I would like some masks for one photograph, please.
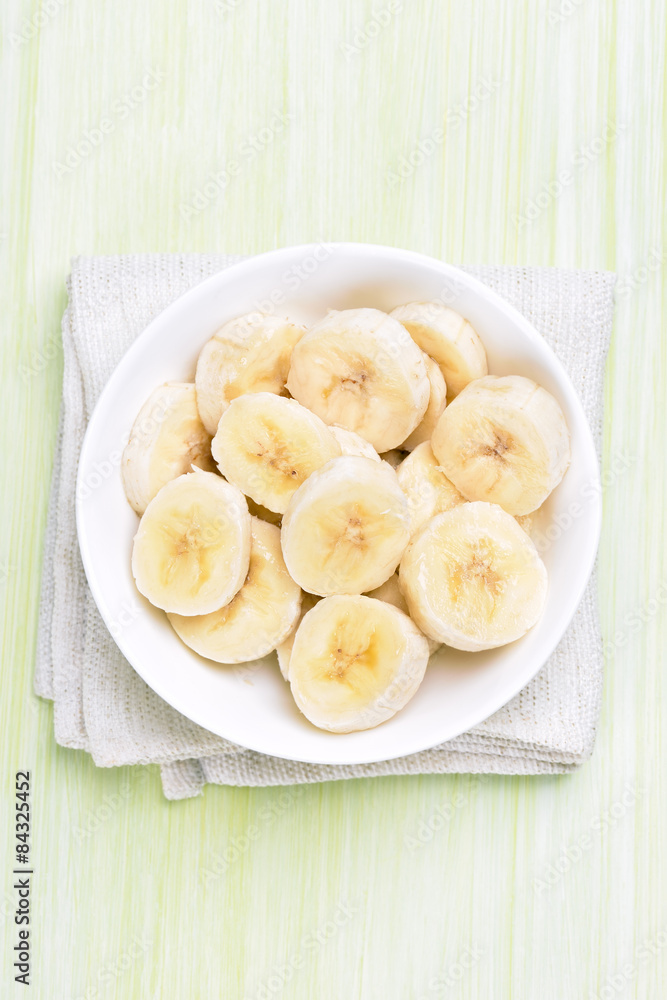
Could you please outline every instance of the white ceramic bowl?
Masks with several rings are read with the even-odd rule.
[[[272,756],[326,764],[366,763],[414,753],[448,740],[490,716],[527,684],[547,660],[565,631],[582,596],[594,562],[601,520],[599,475],[593,441],[580,403],[562,366],[534,328],[504,300],[464,272],[424,255],[387,247],[358,244],[312,245],[267,252],[224,270],[183,295],[152,322],[124,356],[101,395],[90,422],[81,453],[77,494],[77,521],[82,558],[95,602],[123,653],[146,682],[167,702],[202,726],[238,744]],[[262,306],[307,324],[319,319],[328,308],[376,307],[387,311],[407,301],[442,300],[469,318],[487,349],[490,373],[529,375],[554,394],[563,408],[571,432],[572,462],[562,482],[551,496],[542,517],[540,547],[549,573],[548,599],[542,619],[523,639],[505,647],[480,653],[465,653],[444,649],[432,659],[418,694],[397,716],[375,729],[339,736],[315,729],[297,710],[272,654],[258,663],[240,667],[217,665],[198,657],[181,643],[163,614],[139,596],[130,570],[131,542],[139,521],[124,497],[117,458],[137,413],[153,388],[167,380],[192,380],[199,350],[224,321]]]

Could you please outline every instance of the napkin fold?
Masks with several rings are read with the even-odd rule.
[[[314,765],[265,756],[233,744],[197,726],[159,698],[125,660],[103,622],[90,593],[80,559],[75,525],[75,482],[79,454],[88,420],[103,388],[122,355],[153,318],[180,295],[204,279],[241,259],[233,255],[139,255],[74,258],[67,285],[69,298],[62,328],[64,362],[62,403],[44,548],[43,574],[34,685],[37,695],[53,700],[55,739],[64,746],[88,751],[98,767],[159,763],[166,798],[179,799],[199,794],[207,782],[234,785],[283,785],[382,775],[464,772],[510,774],[563,773],[577,768],[592,752],[600,705],[602,681],[602,653],[594,575],[571,624],[551,658],[534,679],[506,706],[470,731],[432,749],[395,760],[355,766]],[[614,274],[531,267],[485,266],[463,268],[512,303],[542,334],[566,368],[584,407],[600,454],[603,371],[612,328]]]

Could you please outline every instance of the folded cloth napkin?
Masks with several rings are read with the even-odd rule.
[[[564,773],[578,767],[592,752],[601,696],[602,656],[594,577],[563,640],[537,677],[506,706],[472,730],[444,744],[404,758],[356,766],[313,765],[265,756],[235,745],[195,725],[159,698],[124,659],[99,615],[85,580],[77,543],[74,500],[77,463],[87,422],[103,387],[123,354],[148,323],[173,300],[208,276],[242,259],[225,255],[146,255],[75,258],[68,284],[69,301],[62,327],[64,362],[62,405],[45,544],[35,683],[36,693],[54,701],[55,738],[63,746],[88,750],[97,766],[160,763],[164,792],[171,799],[199,794],[206,782],[234,785],[281,785],[377,775],[461,772],[516,774]],[[600,450],[603,370],[612,328],[614,274],[541,268],[488,266],[464,268],[513,304],[539,330],[566,367],[581,400]]]

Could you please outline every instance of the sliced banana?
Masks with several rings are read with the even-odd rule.
[[[245,498],[235,487],[216,474],[198,471],[183,475],[166,484],[149,504],[140,522],[134,541],[132,555],[132,570],[138,590],[157,608],[183,615],[202,615],[217,610],[230,602],[243,584],[249,569],[251,524]]]
[[[322,596],[338,594],[362,594],[379,586],[394,572],[409,540],[409,508],[394,472],[386,463],[379,463],[364,457],[344,456],[333,460],[311,476],[295,493],[283,517],[282,536],[283,551],[289,572],[305,591]]]
[[[450,400],[454,398],[470,382],[487,374],[488,369],[485,349],[477,333],[465,318],[453,310],[439,303],[427,302],[414,302],[395,308],[390,314],[404,326],[421,349],[433,358],[440,367],[446,383]]]
[[[331,432],[339,443],[343,455],[355,455],[370,458],[377,462],[382,460],[371,444],[355,432],[334,424],[328,425]]]
[[[450,509],[466,501],[440,468],[429,443],[424,441],[402,462],[397,471],[399,485],[407,497],[411,516],[411,533],[413,537],[419,532],[425,523],[437,514]]]
[[[560,406],[552,395],[533,381],[521,376],[487,376],[470,384],[444,411],[437,424],[431,440],[432,450],[445,473],[467,500],[482,500],[498,504],[513,515],[527,514],[538,508],[561,480],[569,464],[570,452],[568,429]]]
[[[460,505],[433,518],[407,550],[399,568],[400,584],[415,624],[427,635],[457,649],[476,651],[504,645],[523,636],[539,619],[546,599],[547,585],[546,569],[533,543],[514,518],[497,505],[479,501]]]
[[[202,656],[220,663],[234,664],[261,658],[276,648],[295,627],[300,614],[301,590],[290,577],[285,566],[280,545],[280,529],[253,516],[251,520],[251,539],[249,568],[244,584],[230,602],[220,609],[208,614],[195,616],[168,615],[171,625],[184,643]]]
[[[395,573],[383,584],[378,588],[365,595],[390,604],[397,608],[405,614],[409,616],[409,608],[400,588],[398,574]],[[431,655],[440,648],[441,643],[426,637],[429,648],[429,654]]]
[[[289,679],[293,696],[300,711],[317,727],[336,733],[345,733],[372,728],[389,719],[413,697],[422,681],[429,657],[427,642],[408,616],[389,604],[362,596],[332,596],[320,602],[306,614],[296,632],[289,665]]]
[[[435,426],[446,405],[447,387],[440,368],[430,356],[424,354],[425,361],[430,388],[429,402],[424,416],[421,422],[403,443],[401,448],[411,452],[421,443],[430,441]]]
[[[243,395],[232,401],[222,415],[212,445],[212,453],[223,475],[257,503],[276,513],[284,513],[292,495],[307,478],[331,459],[341,454],[340,445],[323,421],[296,401],[270,393],[262,392]]]
[[[304,336],[293,349],[287,387],[292,396],[317,414],[328,424],[337,424],[355,432],[371,443],[378,453],[397,447],[409,436],[422,419],[428,405],[430,389],[423,355],[402,325],[378,309],[362,308],[329,313]]]
[[[280,669],[283,677],[286,681],[289,680],[289,664],[292,650],[298,627],[305,614],[319,602],[322,598],[307,593],[302,591],[301,611],[295,626],[285,640],[279,644],[276,649]]]
[[[129,503],[138,514],[143,514],[149,502],[166,483],[189,471],[193,465],[208,471],[216,471],[210,450],[211,438],[201,422],[197,408],[195,384],[170,382],[156,388],[142,407],[132,427],[121,461],[121,473],[124,490]]]
[[[224,324],[201,351],[196,370],[197,401],[202,421],[210,434],[214,436],[221,414],[233,399],[246,393],[265,392],[284,394],[292,349],[306,330],[302,327],[280,318],[256,312],[241,316]]]

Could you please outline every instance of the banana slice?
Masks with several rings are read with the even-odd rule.
[[[401,448],[411,452],[421,443],[430,441],[435,426],[446,405],[447,387],[440,368],[429,355],[424,354],[424,358],[430,387],[429,403],[422,421],[403,443]]]
[[[333,458],[341,454],[340,445],[323,421],[296,401],[270,393],[263,392],[244,395],[232,401],[221,417],[217,432],[212,442],[212,453],[223,475],[257,503],[276,513],[284,513],[292,495],[311,474]]]
[[[470,384],[444,411],[437,424],[431,440],[432,450],[445,473],[467,500],[480,500],[497,503],[514,516],[527,514],[539,507],[563,477],[570,460],[569,433],[561,408],[553,396],[530,379],[520,376],[487,376]]]
[[[158,491],[168,482],[189,471],[193,464],[207,471],[216,471],[210,451],[211,438],[202,424],[198,414],[194,384],[170,382],[156,388],[141,409],[132,427],[121,461],[121,475],[126,497],[135,511],[141,515]]]
[[[398,573],[394,573],[383,585],[371,592],[365,595],[372,598],[383,601],[392,605],[408,616],[409,614],[409,609],[406,601],[400,589]],[[426,637],[429,648],[429,654],[431,655],[441,647],[441,643]]]
[[[429,443],[424,441],[402,462],[397,471],[399,485],[407,497],[411,516],[411,532],[412,538],[419,532],[425,523],[437,514],[444,512],[466,501],[440,468]]]
[[[293,696],[300,711],[317,727],[336,733],[345,733],[372,728],[389,719],[413,697],[423,679],[429,656],[427,642],[408,616],[389,604],[362,596],[332,596],[320,602],[306,614],[297,630],[289,664],[289,679]]]
[[[261,658],[276,648],[295,627],[300,614],[301,590],[290,577],[285,566],[280,545],[280,529],[252,516],[249,568],[244,584],[227,605],[209,614],[194,616],[168,615],[174,629],[185,644],[202,656],[220,663],[234,664]]]
[[[399,569],[400,585],[415,623],[427,635],[457,649],[474,651],[497,647],[518,639],[534,625],[542,613],[547,593],[547,573],[534,545],[512,516],[495,504],[473,502],[460,505],[435,517],[422,531],[406,552]]]
[[[330,313],[307,333],[293,349],[287,387],[292,396],[319,416],[328,424],[337,424],[354,431],[370,442],[378,453],[397,447],[409,436],[424,416],[429,400],[429,385],[423,355],[402,325],[378,309],[362,308]]]
[[[407,501],[397,482],[396,475],[388,465],[364,457],[344,456],[332,461],[316,472],[296,491],[283,517],[282,536],[283,551],[289,572],[305,591],[319,596],[362,594],[379,586],[394,572],[409,540],[409,513]]]
[[[276,650],[280,669],[283,677],[286,681],[289,680],[289,664],[296,634],[299,625],[305,614],[319,602],[321,598],[302,591],[301,611],[295,626],[285,640],[277,646]]]
[[[341,451],[343,455],[347,455],[360,456],[370,458],[377,462],[382,460],[371,444],[355,432],[331,423],[329,428],[341,447]]]
[[[132,558],[132,570],[138,590],[157,608],[183,615],[205,615],[228,604],[243,584],[249,567],[251,524],[245,498],[236,488],[216,474],[197,471],[180,476],[165,485],[147,507],[134,539]]]
[[[286,320],[260,313],[250,313],[227,322],[202,349],[197,365],[196,374],[197,401],[202,421],[210,434],[215,435],[221,414],[233,399],[246,393],[257,392],[270,392],[284,395],[292,349],[306,330]]]
[[[470,382],[487,374],[488,369],[485,349],[477,333],[466,319],[451,309],[441,304],[413,302],[396,308],[389,314],[404,326],[418,345],[438,363],[444,377],[450,399],[454,398]]]

